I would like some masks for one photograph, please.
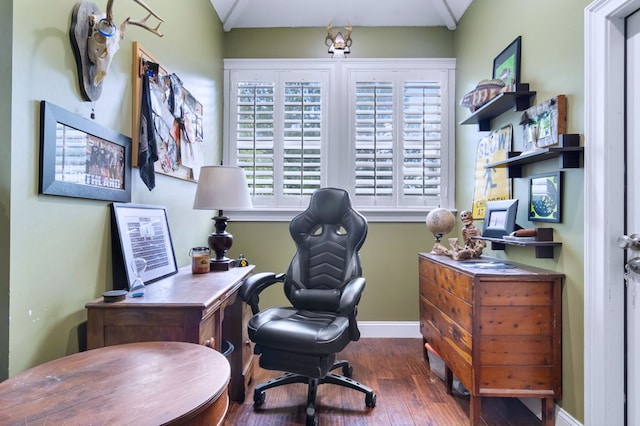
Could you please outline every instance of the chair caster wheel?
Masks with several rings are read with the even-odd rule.
[[[266,397],[265,392],[254,392],[254,406],[256,406],[257,407],[262,405],[265,401]]]
[[[370,408],[376,407],[375,406],[377,397],[375,393],[369,393],[371,394],[366,394],[365,401],[366,406]]]
[[[352,378],[353,372],[353,367],[348,365],[344,365],[342,369],[343,376],[350,378]]]
[[[318,426],[318,420],[316,416],[315,408],[313,404],[309,404],[307,407],[306,412],[306,426]]]

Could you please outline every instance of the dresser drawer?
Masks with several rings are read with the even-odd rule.
[[[477,290],[478,294],[478,303],[482,306],[549,306],[553,304],[554,288],[554,283],[549,281],[521,281],[516,283],[512,280],[508,281],[482,281]]]
[[[449,317],[451,321],[457,324],[468,333],[472,333],[472,308],[471,304],[456,295],[445,290],[441,287],[430,281],[425,281],[420,282],[420,295],[431,303],[445,315]]]
[[[419,267],[420,283],[427,282],[431,283],[469,303],[472,303],[473,297],[473,280],[471,276],[453,270],[448,268],[443,268],[432,262],[420,258]]]
[[[421,332],[424,338],[440,356],[448,367],[452,370],[456,377],[469,389],[473,387],[472,376],[471,351],[471,338],[470,334],[463,330],[436,308],[423,298],[420,299],[420,324]]]

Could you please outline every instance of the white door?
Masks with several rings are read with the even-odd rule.
[[[627,132],[625,143],[627,151],[626,182],[627,216],[627,233],[634,233],[640,235],[640,60],[640,10],[627,18],[626,27],[626,76],[626,112]],[[627,425],[640,425],[640,367],[637,356],[640,352],[640,299],[638,294],[640,290],[640,250],[628,249],[627,254],[626,295],[625,299],[626,311],[626,393]]]
[[[625,198],[625,177],[630,186],[628,193],[640,192],[637,167],[640,156],[638,133],[640,123],[640,106],[637,85],[640,71],[637,46],[632,47],[634,59],[626,62],[627,30],[627,19],[640,9],[640,0],[595,0],[585,8],[585,169],[585,230],[584,259],[585,325],[584,329],[585,385],[585,425],[625,425],[625,405],[635,411],[627,413],[626,425],[638,426],[639,384],[637,358],[639,344],[637,311],[635,297],[640,280],[635,279],[630,282],[628,292],[624,283],[625,261],[640,255],[640,251],[627,250],[626,260],[615,243],[617,236],[626,233],[640,233],[640,201]],[[627,315],[636,317],[625,321],[625,309],[627,302],[634,308]],[[629,81],[625,85],[626,64],[633,68]],[[625,151],[625,136],[628,140],[627,148],[633,151]],[[637,35],[628,44],[637,44]],[[637,28],[636,17],[630,25]],[[630,395],[625,395],[625,389],[632,391]],[[625,357],[630,361],[625,369]],[[625,205],[626,199],[627,209],[617,207]],[[633,130],[634,135],[625,135]]]

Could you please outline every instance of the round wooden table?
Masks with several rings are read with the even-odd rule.
[[[144,425],[179,424],[200,425],[221,424],[227,411],[229,403],[227,389],[230,378],[230,368],[227,359],[217,351],[201,345],[181,342],[143,342],[105,347],[75,354],[34,367],[0,383],[0,425],[64,424],[121,425],[129,424]]]

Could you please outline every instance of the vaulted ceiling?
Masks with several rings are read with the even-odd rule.
[[[472,0],[312,0],[210,0],[221,20],[225,31],[229,31],[235,28],[309,27],[324,27],[331,23],[335,27],[343,27],[349,24],[354,27],[391,26],[444,26],[453,31]]]

